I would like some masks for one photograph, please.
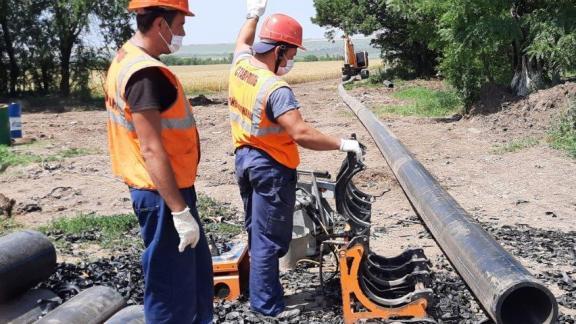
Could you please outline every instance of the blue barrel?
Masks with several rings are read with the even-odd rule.
[[[11,103],[9,107],[10,130],[10,134],[11,138],[22,138],[22,127],[21,116],[22,112],[21,105],[18,103]]]
[[[0,104],[0,145],[11,145],[10,130],[9,115],[8,110],[9,110],[7,105],[4,105]]]

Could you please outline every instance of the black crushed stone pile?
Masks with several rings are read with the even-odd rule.
[[[576,312],[576,252],[576,232],[563,232],[539,229],[531,227],[525,224],[518,224],[514,226],[502,226],[491,223],[479,223],[489,233],[510,253],[521,261],[527,261],[544,265],[547,270],[535,274],[535,277],[542,281],[548,287],[556,286],[564,293],[556,298],[560,305]],[[441,283],[457,283],[458,288],[466,288],[464,301],[469,301],[471,309],[476,310],[478,305],[464,283],[447,262],[445,258],[441,257],[436,261],[436,265],[439,269],[435,269],[434,292],[439,298],[439,305],[447,304],[446,300],[441,297],[451,295]],[[558,322],[571,324],[576,323],[576,316],[563,314],[560,309]],[[441,320],[443,316],[448,316],[448,307],[439,307],[440,312],[436,312],[436,318]],[[467,314],[453,322],[444,323],[462,323],[471,314]],[[458,310],[466,306],[460,305]],[[469,308],[464,313],[470,312]]]
[[[128,305],[137,305],[143,303],[143,291],[144,285],[141,265],[140,260],[140,251],[134,251],[134,252],[102,259],[92,262],[81,262],[77,264],[63,263],[58,263],[55,273],[46,281],[40,284],[39,287],[51,289],[65,301],[69,299],[81,291],[93,286],[98,285],[107,286],[116,289],[127,301]]]
[[[289,309],[299,308],[301,314],[280,318],[276,318],[266,317],[251,311],[249,307],[249,302],[247,298],[243,297],[239,300],[231,302],[225,301],[220,301],[215,304],[214,324],[248,323],[314,323],[318,324],[331,323],[343,323],[342,315],[340,287],[339,277],[334,277],[328,273],[325,277],[324,291],[320,289],[318,274],[310,272],[308,267],[300,266],[294,270],[281,274],[281,281],[285,291],[287,304]],[[297,306],[302,304],[306,306]]]
[[[537,229],[524,224],[519,224],[513,227],[507,225],[500,227],[490,224],[485,223],[481,225],[500,242],[511,253],[517,257],[529,259],[542,264],[548,267],[565,266],[576,267],[576,232],[562,232]]]
[[[456,273],[444,256],[439,256],[433,263],[433,281],[432,288],[434,292],[434,299],[433,303],[429,308],[429,314],[440,323],[463,323],[467,324],[478,323],[483,323],[489,319],[482,309],[478,304],[462,279]]]
[[[96,285],[108,286],[117,290],[127,301],[127,305],[136,305],[143,304],[143,294],[144,284],[141,263],[142,249],[131,247],[118,252],[117,255],[92,261],[83,261],[76,264],[66,263],[58,263],[55,273],[46,281],[38,285],[39,288],[46,288],[52,290],[65,302],[81,291]],[[102,235],[99,231],[91,230],[78,234],[66,234],[60,231],[51,231],[45,234],[52,240],[73,243],[93,242],[100,240]],[[207,240],[217,247],[220,254],[230,250],[231,236],[227,234],[215,235],[207,231]],[[65,245],[61,253],[80,256],[87,259],[91,256],[84,252],[72,251],[71,245]],[[139,241],[139,230],[136,228],[125,234]]]
[[[521,260],[525,259],[545,265],[548,270],[536,275],[547,285],[555,285],[564,293],[557,298],[560,305],[571,310],[576,310],[576,232],[566,233],[537,229],[524,225],[498,227],[494,224],[482,223],[481,225],[503,245],[506,250]],[[298,315],[281,319],[266,318],[250,311],[246,296],[235,302],[220,301],[215,303],[215,323],[342,323],[342,307],[339,277],[327,273],[323,276],[330,279],[326,281],[324,291],[320,290],[318,272],[303,265],[282,275],[281,279],[286,292],[288,304],[294,299],[299,300],[296,304],[302,305]],[[142,304],[143,284],[140,260],[141,251],[136,248],[132,248],[125,251],[120,255],[91,262],[81,262],[77,264],[59,263],[55,275],[39,286],[54,290],[62,299],[67,300],[79,292],[94,285],[105,285],[116,289],[125,297],[129,305]],[[444,256],[433,260],[433,281],[434,301],[429,307],[429,314],[440,323],[490,323],[489,319],[470,292],[466,285],[453,269]],[[58,238],[71,242],[93,241],[99,236],[98,232],[68,237],[60,233],[54,233]],[[221,253],[229,249],[230,237],[212,233],[212,238]],[[576,324],[576,316],[560,314],[559,323]]]
[[[219,100],[212,100],[208,98],[204,95],[201,94],[195,97],[189,98],[189,101],[192,106],[206,106],[215,104],[219,104],[223,103]]]
[[[502,226],[490,223],[479,223],[488,232],[510,253],[521,261],[527,261],[544,265],[547,270],[535,274],[535,277],[542,281],[547,287],[556,286],[562,290],[563,294],[557,297],[558,304],[576,312],[576,232],[561,232],[534,228],[524,224],[520,224],[513,226]],[[467,287],[448,262],[443,255],[433,262],[435,267],[433,285],[435,301],[428,312],[441,323],[478,323],[488,319]],[[576,323],[576,316],[563,314],[560,309],[559,323]],[[417,222],[422,222],[416,217],[412,217],[396,222],[400,226],[409,226]],[[431,237],[429,232],[423,232],[419,235],[427,238]]]
[[[562,295],[557,297],[558,304],[576,312],[576,232],[563,232],[533,228],[525,224],[518,224],[514,226],[497,226],[493,224],[483,223],[482,226],[502,244],[507,251],[521,260],[527,260],[543,265],[547,270],[535,274],[535,277],[542,281],[546,286],[556,286],[562,291]],[[559,323],[576,323],[576,316],[560,315]]]
[[[227,252],[231,250],[234,245],[229,242],[231,238],[225,239],[224,239],[220,236],[215,235],[211,234],[207,234],[206,238],[207,238],[209,246],[211,253],[212,256],[215,256],[220,255]]]

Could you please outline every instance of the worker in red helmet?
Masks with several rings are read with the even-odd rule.
[[[129,188],[134,211],[138,219],[145,248],[142,257],[144,281],[144,305],[145,319],[147,324],[172,323],[211,323],[213,318],[213,286],[212,259],[196,207],[196,195],[194,187],[200,155],[200,143],[192,108],[176,75],[158,59],[160,55],[174,53],[181,47],[184,30],[185,17],[194,15],[189,9],[187,0],[130,0],[129,10],[136,12],[137,33],[119,49],[108,70],[105,88],[108,127],[109,147],[113,173],[123,180]]]
[[[300,105],[289,85],[281,77],[292,70],[298,49],[305,50],[302,43],[303,29],[295,19],[283,14],[273,14],[265,20],[260,33],[260,42],[253,44],[258,21],[265,11],[267,0],[247,0],[248,12],[247,19],[240,31],[237,41],[229,81],[229,112],[235,156],[236,175],[244,205],[245,225],[249,237],[250,259],[249,293],[251,309],[267,316],[285,317],[297,314],[299,309],[285,310],[283,291],[279,279],[279,258],[287,253],[292,236],[293,218],[297,177],[296,169],[300,162],[298,146],[318,151],[337,150],[356,153],[361,159],[362,151],[358,142],[323,134],[306,123],[299,112]]]

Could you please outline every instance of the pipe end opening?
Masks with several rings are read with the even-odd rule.
[[[555,323],[558,315],[558,306],[555,298],[548,289],[539,285],[527,285],[529,286],[516,287],[512,288],[508,293],[501,304],[499,313],[501,318],[501,323],[510,324],[542,324]]]

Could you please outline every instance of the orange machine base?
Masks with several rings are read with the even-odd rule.
[[[364,248],[360,243],[346,250],[340,250],[340,258],[341,280],[343,306],[344,324],[351,324],[363,319],[375,319],[418,318],[427,318],[426,308],[429,302],[424,298],[420,298],[400,307],[387,308],[374,303],[362,292],[358,280],[358,272],[364,251]],[[358,301],[365,310],[355,312],[353,302]]]
[[[231,250],[219,256],[214,256],[212,259],[213,263],[214,283],[214,299],[224,299],[230,301],[237,300],[245,289],[248,280],[249,266],[249,259],[247,251],[247,245],[244,243],[237,243]]]

